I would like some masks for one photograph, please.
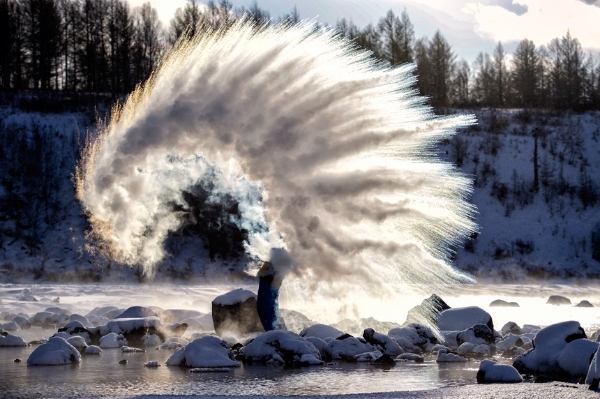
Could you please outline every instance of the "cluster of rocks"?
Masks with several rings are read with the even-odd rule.
[[[590,340],[577,321],[567,321],[542,328],[532,325],[520,326],[513,322],[506,323],[500,330],[496,330],[491,315],[480,307],[451,308],[438,296],[432,296],[410,311],[404,325],[376,323],[377,328],[364,328],[361,334],[351,334],[334,326],[314,323],[297,312],[281,312],[296,321],[286,324],[295,326],[299,332],[279,330],[264,332],[256,314],[256,295],[249,291],[237,290],[214,299],[211,315],[185,310],[166,310],[136,306],[126,309],[111,307],[97,308],[85,316],[69,314],[61,308],[49,308],[28,318],[18,314],[10,321],[20,328],[64,323],[58,332],[31,353],[27,364],[63,364],[81,361],[81,354],[100,354],[104,348],[119,348],[124,352],[144,351],[145,346],[174,351],[167,361],[166,365],[187,367],[197,373],[212,369],[223,371],[239,366],[241,362],[252,363],[311,366],[340,361],[369,363],[389,366],[406,361],[423,362],[426,356],[435,358],[438,363],[480,361],[476,380],[481,383],[502,382],[522,382],[524,378],[539,381],[559,380],[585,382],[595,389],[600,381],[600,360],[596,355],[599,344],[597,331]],[[3,329],[0,333],[0,346],[24,346],[27,342]],[[190,324],[195,328],[205,325],[217,333],[197,332],[184,339],[183,335]],[[158,362],[148,362],[147,367],[158,367]],[[359,324],[346,324],[354,329]],[[565,302],[554,298],[551,302]],[[508,302],[502,306],[516,306]]]

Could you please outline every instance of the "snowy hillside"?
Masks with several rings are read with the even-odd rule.
[[[481,232],[457,252],[455,264],[481,278],[503,279],[510,281],[520,281],[528,277],[539,278],[566,277],[600,277],[600,113],[575,114],[513,110],[475,110],[479,123],[441,146],[443,157],[461,165],[461,170],[474,177],[474,192],[471,200],[478,208],[477,222]],[[534,135],[538,135],[536,156],[536,148]],[[534,161],[537,157],[537,168]]]
[[[479,124],[440,144],[440,157],[460,165],[461,170],[474,178],[474,192],[471,199],[478,209],[477,222],[481,232],[456,253],[455,264],[481,278],[501,279],[519,281],[529,277],[543,278],[562,277],[600,277],[600,113],[568,114],[487,109],[470,111],[476,114]],[[94,242],[84,238],[88,224],[74,195],[72,175],[87,129],[92,129],[93,117],[82,111],[51,114],[25,111],[13,106],[2,106],[0,113],[0,282],[47,281],[106,281],[145,280],[140,269],[117,264],[94,251]],[[247,259],[242,255],[233,260],[222,259],[221,253],[231,253],[232,247],[214,255],[213,246],[201,241],[206,230],[188,226],[171,235],[165,246],[170,255],[159,267],[155,279],[165,281],[193,280],[198,281],[221,277],[238,278]],[[231,210],[226,207],[205,213],[194,210],[195,218],[220,212],[218,223],[231,216]],[[537,137],[537,172],[539,189],[535,189],[535,133]],[[223,239],[237,231],[224,230]]]

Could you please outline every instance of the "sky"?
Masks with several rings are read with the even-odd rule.
[[[545,45],[555,38],[564,36],[569,30],[573,37],[577,38],[586,50],[600,50],[600,0],[393,0],[258,0],[258,6],[269,11],[273,19],[288,13],[295,5],[300,13],[301,18],[316,18],[320,23],[335,24],[341,17],[351,20],[361,28],[371,22],[375,24],[391,8],[398,16],[405,8],[414,26],[417,37],[431,37],[438,28],[451,45],[458,58],[464,58],[471,63],[479,52],[487,52],[492,54],[495,46],[500,40],[508,53],[512,52],[520,40],[527,38],[534,41],[536,46]],[[186,0],[150,0],[152,6],[157,9],[163,22],[167,26],[176,9],[185,5]],[[255,0],[231,0],[234,7],[251,6]],[[137,6],[148,0],[130,0],[131,6]]]

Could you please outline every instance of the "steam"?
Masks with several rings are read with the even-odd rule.
[[[210,174],[214,184],[213,201],[218,201],[219,195],[230,194],[239,201],[243,227],[250,231],[247,252],[261,260],[268,260],[271,248],[286,248],[294,259],[293,272],[283,284],[289,296],[307,289],[331,297],[354,293],[350,287],[360,286],[365,293],[393,293],[398,287],[430,293],[433,287],[470,279],[449,265],[450,248],[474,230],[473,209],[465,200],[471,189],[471,181],[434,155],[433,144],[452,135],[457,128],[474,123],[472,116],[436,117],[414,90],[413,65],[393,69],[380,65],[329,29],[316,30],[310,22],[294,26],[282,25],[259,29],[241,21],[229,29],[179,42],[147,84],[133,93],[122,107],[116,107],[109,124],[103,127],[97,139],[89,143],[77,173],[77,193],[89,216],[95,235],[103,240],[112,258],[123,263],[143,265],[149,274],[164,257],[163,240],[183,223],[172,204],[183,204],[182,192]],[[255,265],[248,265],[248,274],[256,273]]]

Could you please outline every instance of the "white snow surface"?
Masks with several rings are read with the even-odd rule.
[[[165,364],[175,366],[183,366],[197,368],[212,368],[239,367],[240,363],[234,359],[233,353],[228,347],[226,342],[215,336],[205,336],[194,340],[184,347],[176,349],[174,353],[169,358]]]
[[[592,357],[598,351],[599,343],[586,339],[577,339],[567,344],[557,357],[558,366],[565,372],[572,376],[582,377],[587,375]]]
[[[81,361],[81,356],[78,350],[61,337],[52,337],[45,343],[37,347],[30,355],[27,361],[28,365],[36,366],[53,365],[63,365]]]

